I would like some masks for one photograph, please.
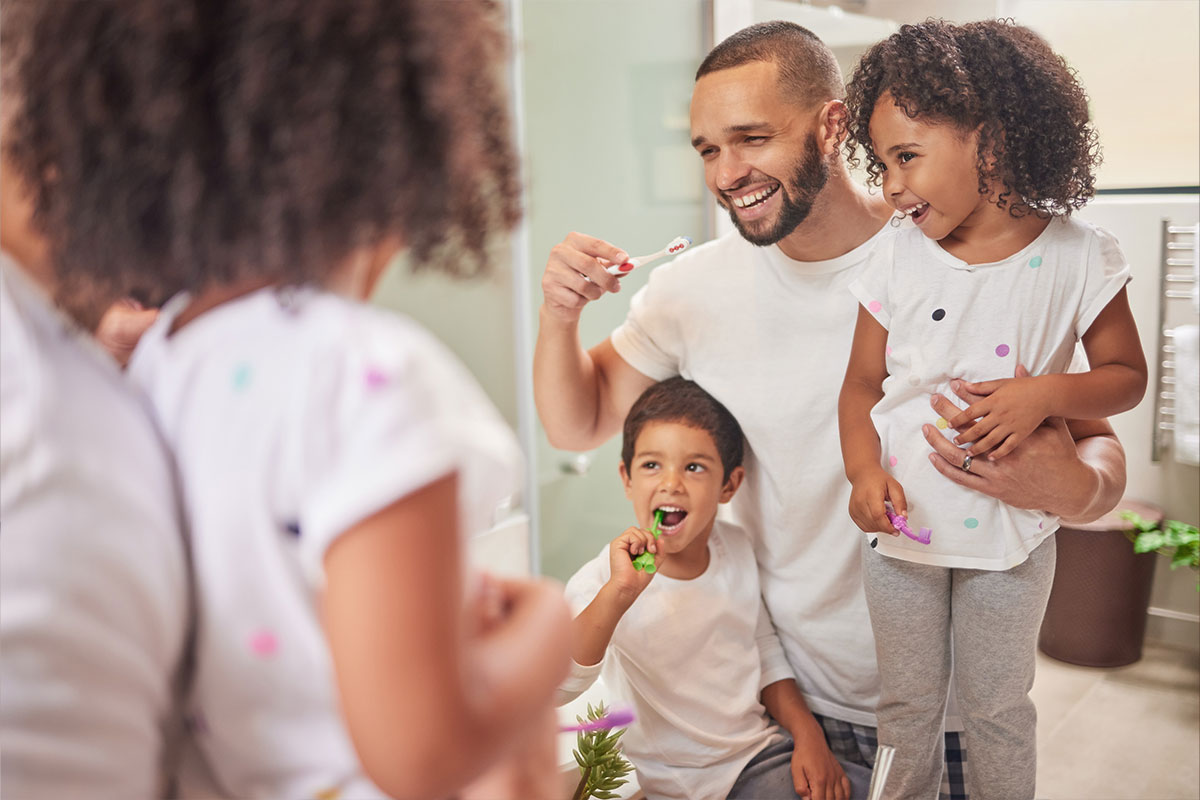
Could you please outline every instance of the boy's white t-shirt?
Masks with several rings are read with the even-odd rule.
[[[879,688],[877,666],[861,577],[860,532],[847,514],[850,486],[843,473],[837,419],[837,404],[857,317],[857,303],[848,288],[870,252],[892,229],[885,225],[876,236],[841,257],[819,262],[797,262],[784,255],[777,246],[756,247],[734,232],[690,250],[652,273],[646,286],[633,298],[627,320],[610,337],[618,354],[636,370],[658,381],[677,374],[695,381],[728,408],[742,427],[748,445],[743,486],[730,504],[733,518],[754,541],[763,596],[772,619],[800,689],[811,711],[845,721],[872,726]]]
[[[474,533],[489,528],[496,505],[518,488],[519,456],[514,437],[473,379],[439,342],[414,323],[396,315],[314,289],[263,289],[209,310],[172,335],[167,333],[188,297],[173,298],[139,344],[129,368],[146,391],[177,462],[191,529],[200,617],[195,685],[189,704],[190,729],[221,790],[233,797],[383,797],[362,772],[341,717],[331,662],[318,612],[326,548],[352,525],[439,478],[458,471],[461,529]],[[410,541],[412,559],[440,558],[440,543],[419,530],[396,532]]]
[[[762,749],[782,738],[777,727],[769,723],[758,695],[767,684],[794,677],[784,661],[780,668],[780,646],[760,595],[752,544],[739,527],[717,520],[709,540],[710,563],[705,572],[692,580],[677,580],[658,573],[618,623],[605,656],[599,665],[574,665],[560,692],[560,705],[579,695],[600,675],[620,700],[631,704],[637,717],[622,737],[624,753],[637,769],[639,786],[651,800],[723,800],[747,762]],[[576,615],[587,606],[611,576],[608,545],[597,556],[578,570],[566,585],[566,598]]]
[[[1068,372],[1078,341],[1130,277],[1130,269],[1114,237],[1094,226],[1071,217],[1053,219],[1034,241],[1017,253],[998,262],[969,266],[914,228],[898,232],[876,249],[851,289],[861,303],[888,332],[883,396],[870,414],[882,441],[882,464],[903,485],[909,506],[908,525],[915,534],[929,527],[932,541],[926,545],[905,536],[878,535],[878,552],[914,562],[948,567],[1001,570],[1016,566],[1059,526],[1057,517],[1038,510],[1018,509],[944,479],[928,460],[929,446],[920,430],[923,424],[937,424],[950,439],[955,435],[933,411],[928,398],[936,392],[956,400],[948,385],[952,378],[981,381],[1012,377],[1017,364],[1025,365],[1032,375]]]
[[[173,693],[187,625],[187,577],[184,546],[170,460],[145,407],[110,356],[87,334],[54,308],[48,296],[6,257],[0,267],[0,694],[0,797],[30,799],[155,797],[163,794],[164,737],[172,717]]]

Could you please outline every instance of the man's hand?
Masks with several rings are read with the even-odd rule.
[[[1042,510],[1068,518],[1074,517],[1089,506],[1099,488],[1097,473],[1080,459],[1074,440],[1064,420],[1053,416],[1035,429],[1008,457],[993,461],[982,459],[973,461],[969,471],[962,469],[965,452],[950,441],[932,425],[923,425],[922,432],[934,451],[929,457],[934,467],[949,480],[1018,508]],[[944,396],[936,395],[931,399],[934,411],[946,420],[953,419],[961,410]],[[951,381],[951,389],[970,405],[983,398],[968,391],[966,381]],[[1023,366],[1017,366],[1016,378],[1029,377]]]
[[[814,721],[812,733],[803,733],[796,737],[791,763],[791,769],[794,787],[797,794],[809,800],[846,800],[850,799],[851,785],[842,768],[831,752],[818,725]]]
[[[621,289],[618,279],[606,271],[605,267],[625,261],[629,257],[626,253],[605,241],[579,233],[571,233],[551,250],[542,281],[545,311],[552,317],[562,322],[572,323],[577,321],[584,306],[607,292],[617,292]]]

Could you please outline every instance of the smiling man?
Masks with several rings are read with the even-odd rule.
[[[850,486],[843,475],[835,410],[857,315],[856,301],[848,288],[873,248],[889,233],[889,208],[883,198],[854,183],[841,155],[844,85],[833,54],[814,34],[792,23],[772,22],[744,28],[715,47],[698,69],[691,105],[691,137],[709,189],[730,215],[738,231],[696,248],[656,271],[632,301],[627,319],[608,339],[584,350],[577,329],[582,307],[619,287],[603,265],[625,259],[622,249],[596,238],[573,233],[553,249],[546,267],[534,372],[538,412],[552,444],[563,449],[590,450],[617,432],[634,399],[650,384],[676,374],[692,379],[734,413],[746,436],[745,483],[731,504],[734,518],[753,538],[763,596],[803,696],[838,758],[872,764],[878,677],[859,564],[860,533],[847,513]],[[1124,455],[1106,422],[1056,423],[1039,429],[1007,458],[963,472],[959,451],[941,435],[930,439],[930,458],[947,478],[1021,507],[1046,509],[1072,520],[1095,518],[1114,507],[1124,487]],[[947,781],[951,796],[964,797],[961,741],[949,732]],[[937,397],[930,417],[951,416],[953,404]]]

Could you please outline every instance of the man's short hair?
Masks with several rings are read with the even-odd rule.
[[[802,108],[824,103],[832,99],[844,99],[845,90],[840,68],[831,50],[811,31],[795,23],[777,20],[751,25],[731,35],[715,47],[702,62],[696,74],[696,80],[710,73],[756,62],[774,62],[778,67],[780,84],[785,94]]]
[[[711,436],[721,459],[723,470],[723,480],[727,480],[733,469],[741,465],[743,458],[743,433],[734,416],[718,401],[697,384],[681,377],[673,377],[653,385],[644,391],[631,408],[624,423],[622,447],[622,460],[628,474],[631,468],[637,440],[645,425],[652,422],[672,422],[705,431]]]

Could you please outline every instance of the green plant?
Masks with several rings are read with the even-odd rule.
[[[1120,517],[1134,524],[1135,530],[1127,532],[1136,553],[1157,552],[1170,557],[1172,569],[1185,565],[1200,571],[1200,530],[1196,526],[1173,520],[1166,520],[1161,527],[1158,523],[1148,521],[1131,511],[1122,511]]]
[[[584,800],[595,797],[599,800],[609,800],[619,797],[615,790],[629,781],[624,777],[634,769],[622,754],[619,741],[626,729],[579,732],[577,739],[577,748],[573,754],[580,767],[581,779],[571,800]],[[587,718],[576,716],[580,723],[596,721],[608,714],[608,710],[601,702],[598,707],[587,706]]]

